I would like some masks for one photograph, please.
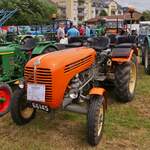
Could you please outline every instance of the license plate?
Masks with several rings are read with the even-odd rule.
[[[45,85],[43,84],[29,84],[31,83],[27,84],[27,100],[29,101],[44,102],[45,102]]]
[[[33,102],[32,105],[33,108],[41,110],[48,112],[50,111],[49,107],[45,105],[36,103]]]

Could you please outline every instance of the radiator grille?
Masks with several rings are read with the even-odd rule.
[[[46,95],[45,99],[46,97],[46,102],[48,102],[52,100],[52,75],[50,69],[38,68],[36,70],[36,83],[39,84],[45,84],[46,88]],[[28,83],[34,83],[34,68],[32,67],[26,67],[25,70],[24,74],[25,78],[25,79],[27,82]]]
[[[91,61],[92,57],[92,55],[90,55],[84,58],[74,62],[65,66],[65,68],[64,72],[66,73],[75,69]]]

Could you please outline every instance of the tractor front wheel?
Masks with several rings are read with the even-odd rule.
[[[11,109],[10,110],[13,121],[18,125],[23,125],[28,123],[33,119],[34,119],[36,111],[34,108],[28,106],[25,92],[23,89],[18,88],[14,93],[12,99]]]
[[[92,96],[92,98],[89,105],[89,108],[87,116],[87,131],[88,143],[92,146],[96,146],[100,141],[102,136],[104,124],[105,112],[104,106],[103,101],[104,103],[104,97],[102,96]]]
[[[2,84],[0,84],[0,117],[4,115],[9,112],[10,106],[11,101],[12,91],[9,85],[4,83]]]
[[[144,46],[145,56],[144,54],[145,58],[145,72],[148,74],[150,74],[150,49],[148,43],[149,42],[145,42],[145,48]]]
[[[115,75],[115,93],[118,99],[122,102],[128,102],[132,100],[134,96],[136,84],[137,78],[137,59],[135,54],[133,54],[132,59],[130,62],[126,62],[121,64],[119,64],[116,66]]]

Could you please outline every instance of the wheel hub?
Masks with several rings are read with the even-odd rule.
[[[135,86],[136,82],[136,66],[133,62],[131,65],[130,76],[129,87],[130,93],[134,93]]]
[[[0,89],[0,113],[3,113],[4,112],[9,108],[11,96],[8,90],[6,89],[2,89],[4,88]]]
[[[145,56],[145,67],[147,70],[148,64],[148,51],[146,47]]]
[[[2,97],[1,99],[0,97],[0,103],[4,103],[6,100],[6,99]]]
[[[31,116],[34,110],[33,108],[27,107],[25,109],[21,110],[21,113],[23,117],[27,119],[28,118]]]

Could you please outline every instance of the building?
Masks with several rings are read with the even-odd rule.
[[[131,14],[129,12],[125,12],[123,15],[119,15],[105,16],[100,16],[93,18],[92,18],[88,20],[87,21],[88,24],[95,24],[96,25],[97,23],[98,25],[101,20],[117,20],[118,19],[123,20],[128,24],[130,24],[132,20],[133,25],[134,24],[135,24],[139,23],[140,19],[141,19],[142,15],[140,12],[136,11],[133,13],[133,15],[131,19]]]
[[[100,16],[101,11],[104,10],[107,14],[108,16],[117,15],[122,15],[123,13],[123,8],[115,1],[117,0],[93,0],[93,4],[92,4],[95,9],[95,17],[98,16]]]
[[[58,10],[59,16],[60,18],[64,18],[72,20],[74,23],[75,24],[81,23],[92,18],[95,18],[96,16],[100,16],[101,11],[104,10],[108,15],[109,16],[118,15],[122,15],[123,13],[123,8],[115,1],[117,0],[50,0],[57,4],[59,9]]]
[[[105,0],[104,6],[104,10],[107,12],[108,16],[118,15],[122,15],[123,13],[123,8],[114,0]]]
[[[50,0],[52,1],[58,5],[59,11],[58,10],[59,16],[60,18],[64,18],[72,20],[74,23],[75,24],[81,23],[91,18],[95,17],[95,16],[92,5],[92,0]]]

